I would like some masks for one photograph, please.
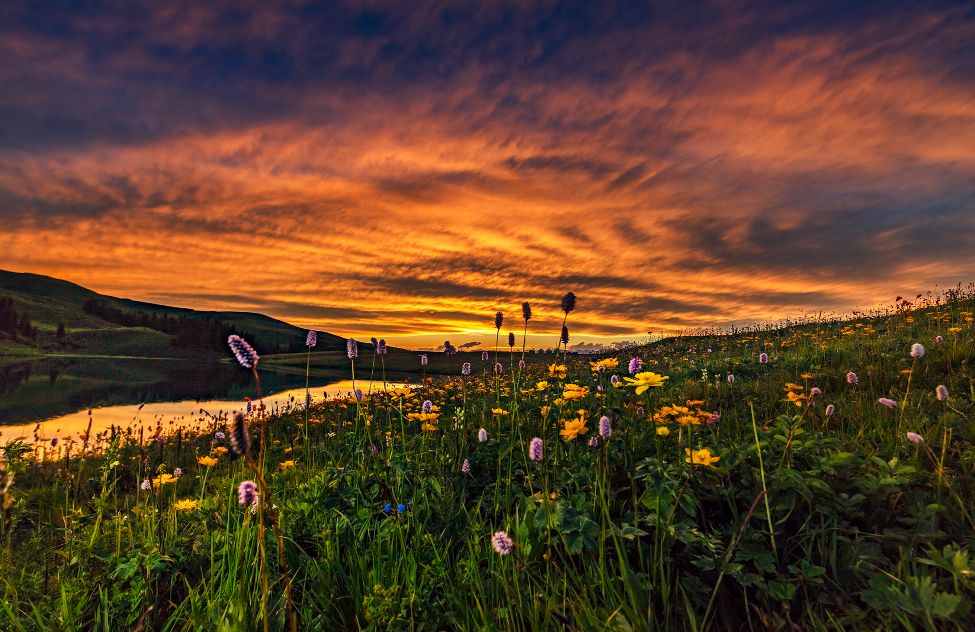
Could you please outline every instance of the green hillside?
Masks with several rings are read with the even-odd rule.
[[[143,327],[125,327],[85,311],[86,302],[96,301],[101,305],[128,313],[137,312],[180,318],[214,319],[256,339],[265,346],[285,353],[293,343],[303,344],[306,330],[267,316],[255,313],[202,311],[143,302],[103,295],[73,283],[41,275],[0,271],[0,298],[12,297],[16,310],[27,316],[40,332],[37,343],[27,343],[23,340],[0,339],[0,352],[4,355],[23,355],[41,352],[60,354],[103,355],[123,355],[153,357],[182,357],[196,353],[192,350],[173,347],[173,335]],[[345,340],[335,335],[319,332],[317,349],[325,351],[344,349]],[[60,323],[65,325],[67,335],[59,340],[55,334]]]

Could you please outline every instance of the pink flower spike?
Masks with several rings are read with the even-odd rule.
[[[911,441],[915,443],[923,443],[923,438],[919,435],[913,432],[908,432],[906,436]]]
[[[879,398],[878,402],[890,408],[895,408],[898,403],[893,400],[886,398]]]

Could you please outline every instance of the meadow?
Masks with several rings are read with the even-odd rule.
[[[111,630],[922,630],[969,629],[975,584],[975,370],[975,291],[969,286],[848,319],[804,320],[789,326],[694,332],[604,356],[544,355],[520,368],[521,344],[482,356],[464,353],[452,375],[431,375],[417,386],[269,411],[253,400],[241,419],[203,414],[191,424],[162,426],[147,434],[119,428],[54,447],[24,438],[6,440],[0,495],[0,630]],[[368,380],[376,357],[371,344],[357,344],[356,379]],[[514,332],[533,324],[516,310],[505,315]],[[571,327],[574,303],[562,305]]]

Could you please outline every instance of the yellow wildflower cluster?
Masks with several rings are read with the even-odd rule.
[[[803,393],[803,387],[793,383],[787,383],[783,390],[786,390],[786,397],[782,401],[792,402],[797,406],[801,407],[809,397],[809,396]]]
[[[209,467],[217,465],[218,459],[213,457],[203,456],[198,459],[198,464]]]
[[[173,506],[178,511],[187,511],[195,509],[198,505],[198,500],[185,499],[176,502]]]
[[[685,426],[692,425],[701,425],[711,418],[712,414],[699,408],[692,410],[687,406],[673,405],[661,407],[658,412],[654,415],[653,420],[659,425],[663,425],[671,423],[678,423]],[[687,404],[693,405],[703,404],[703,402],[695,401],[691,401]],[[667,435],[658,431],[658,434]]]
[[[554,365],[549,365],[549,377],[564,379],[566,375],[567,369],[566,365],[552,364]]]

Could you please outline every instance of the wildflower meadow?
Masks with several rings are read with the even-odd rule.
[[[211,414],[149,433],[119,426],[55,446],[21,437],[6,440],[0,484],[0,629],[20,632],[91,630],[647,630],[971,630],[971,603],[975,588],[975,291],[961,288],[848,319],[806,319],[786,326],[690,332],[606,355],[581,356],[566,352],[573,317],[586,305],[571,292],[562,299],[563,323],[550,337],[561,346],[543,362],[525,362],[524,335],[533,328],[531,305],[496,313],[497,351],[457,354],[456,375],[426,375],[418,385],[382,389],[270,410],[255,398],[235,413]],[[255,371],[262,359],[241,338],[228,341],[243,371]],[[369,374],[357,341],[347,341],[350,374]],[[427,370],[427,357],[416,354],[416,373]],[[308,358],[317,338],[307,335]]]

